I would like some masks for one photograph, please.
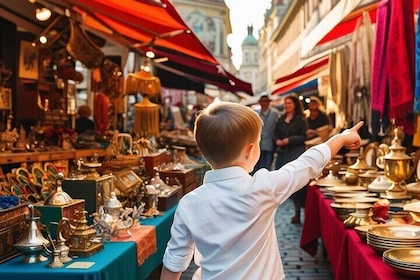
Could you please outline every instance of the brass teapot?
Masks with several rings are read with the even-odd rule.
[[[83,256],[89,256],[95,253],[103,248],[103,244],[96,238],[96,233],[95,229],[87,224],[86,213],[88,213],[84,210],[75,210],[75,216],[78,218],[72,221],[67,218],[63,217],[60,221],[58,231],[67,241],[70,253],[70,255]]]

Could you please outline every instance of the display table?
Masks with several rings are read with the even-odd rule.
[[[110,242],[104,244],[104,249],[93,255],[85,258],[80,257],[66,264],[61,268],[46,268],[49,261],[32,264],[28,264],[22,263],[23,256],[19,256],[4,263],[0,264],[0,279],[45,280],[75,280],[79,279],[88,280],[125,280],[136,279],[137,260],[136,253],[136,246],[134,242]],[[94,262],[94,265],[86,269],[66,268],[76,262]]]
[[[147,279],[155,269],[161,265],[166,245],[170,238],[170,230],[173,221],[175,210],[177,205],[164,212],[164,215],[144,220],[140,220],[141,226],[137,229],[132,229],[134,234],[131,238],[124,239],[114,242],[109,242],[104,244],[104,249],[93,255],[85,258],[76,258],[71,262],[67,263],[61,268],[46,268],[49,261],[33,264],[28,264],[22,263],[23,256],[19,256],[1,264],[0,265],[0,279],[45,280],[73,280],[77,279],[90,280],[122,280]],[[94,262],[95,264],[89,268],[85,269],[73,269],[67,267],[76,262]],[[137,249],[136,244],[144,245],[147,247]],[[154,239],[150,243],[145,240]],[[138,263],[142,263],[139,267]]]
[[[338,219],[335,212],[330,205],[332,200],[325,198],[320,190],[315,186],[309,186],[307,190],[307,198],[305,208],[305,220],[302,231],[300,247],[313,256],[317,253],[318,243],[318,238],[322,238],[322,241],[330,262],[335,279],[345,280],[350,279],[358,280],[365,279],[373,280],[400,279],[405,279],[400,276],[389,266],[382,261],[382,256],[361,240],[357,233],[354,229],[346,229],[342,221]]]
[[[174,215],[177,205],[165,211],[163,216],[160,216],[143,220],[139,220],[141,225],[148,225],[155,226],[156,230],[157,244],[157,249],[156,253],[147,258],[143,264],[138,268],[137,274],[139,279],[147,279],[154,270],[160,266],[162,262],[163,256],[167,243],[170,238],[170,231],[172,224]]]

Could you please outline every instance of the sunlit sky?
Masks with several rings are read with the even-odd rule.
[[[254,29],[253,34],[256,39],[258,39],[258,32],[264,23],[264,15],[267,9],[269,9],[271,5],[271,0],[225,0],[226,5],[230,8],[230,17],[232,29],[232,33],[227,37],[228,44],[232,49],[232,57],[233,63],[238,70],[242,60],[241,45],[247,34],[247,25],[253,25]]]

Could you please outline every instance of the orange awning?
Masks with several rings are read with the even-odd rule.
[[[186,65],[179,65],[179,57],[182,57],[182,61],[187,63],[192,72],[196,69],[198,74],[195,78],[232,92],[244,92],[253,96],[251,84],[242,81],[226,71],[223,67],[185,23],[169,0],[58,0],[54,2],[62,2],[71,7],[72,11],[79,15],[79,20],[87,29],[105,37],[143,53],[150,49],[154,50],[158,56],[160,52],[172,64],[163,66],[167,68],[173,68],[174,72],[179,71]]]

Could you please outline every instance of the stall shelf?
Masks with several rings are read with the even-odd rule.
[[[121,280],[148,279],[154,270],[158,268],[161,264],[166,245],[170,238],[170,230],[177,205],[166,211],[160,216],[140,220],[140,224],[146,228],[146,234],[140,235],[144,238],[149,239],[149,228],[154,227],[156,230],[150,231],[153,235],[156,234],[156,247],[152,246],[155,253],[150,255],[151,252],[141,252],[136,248],[136,244],[140,244],[145,242],[140,240],[132,241],[129,239],[104,243],[104,249],[95,254],[88,257],[81,257],[73,259],[73,261],[64,265],[63,268],[47,268],[48,261],[34,264],[27,264],[23,263],[23,256],[19,256],[5,262],[0,265],[0,279],[15,279],[54,280],[58,279],[63,280],[77,279],[92,280],[102,279],[113,280]],[[66,268],[74,262],[92,262],[95,264],[88,268]],[[141,260],[138,255],[142,256]]]

